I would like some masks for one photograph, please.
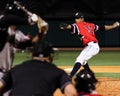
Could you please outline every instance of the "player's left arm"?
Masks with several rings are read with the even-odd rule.
[[[111,25],[107,25],[103,26],[105,27],[105,30],[110,30],[116,28],[120,26],[120,23],[118,22],[116,22]]]
[[[99,30],[104,31],[110,30],[116,28],[120,26],[120,23],[118,22],[116,22],[111,25],[95,25],[95,30],[94,28],[95,31]]]

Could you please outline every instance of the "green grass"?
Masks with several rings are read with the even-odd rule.
[[[88,61],[90,66],[95,66],[93,65],[98,66],[120,66],[120,51],[100,51],[100,53],[95,56]],[[76,57],[79,55],[80,51],[60,51],[56,52],[54,56],[54,61],[52,62],[58,66],[73,66],[75,61]],[[25,60],[31,59],[31,53],[27,52],[21,53],[23,52],[18,52],[15,54],[14,65],[15,65],[20,63]]]
[[[26,60],[32,59],[31,58],[31,53],[25,51],[24,53],[20,52],[17,52],[15,55],[14,62],[14,66],[19,64]]]
[[[111,66],[120,66],[120,51],[100,51],[100,53],[95,56],[88,61],[89,63],[89,65],[100,66],[108,66],[106,65]],[[70,66],[72,65],[72,67],[75,61],[77,56],[79,55],[80,51],[59,51],[55,57],[57,58],[54,59],[54,63],[59,66],[63,65]]]
[[[75,51],[76,52],[70,51],[60,51],[56,53],[55,56],[54,61],[53,62],[58,66],[73,66],[74,63],[77,55],[79,55],[79,52]]]
[[[120,79],[120,73],[95,73],[96,77],[105,77],[112,78],[116,78]]]
[[[100,53],[92,58],[92,59],[89,60],[90,64],[90,65],[101,66],[108,66],[106,65],[111,66],[120,66],[120,51],[100,51]]]
[[[92,66],[120,66],[120,51],[100,51],[100,53],[89,60],[89,65]],[[57,65],[55,66],[73,66],[75,61],[76,57],[79,55],[80,51],[57,51],[55,54],[55,55],[53,63]],[[19,64],[24,61],[27,60],[31,59],[31,53],[27,52],[21,53],[23,52],[18,52],[15,54],[14,65],[15,65]],[[120,73],[96,73],[96,76],[99,77],[107,77],[116,78],[120,78]]]

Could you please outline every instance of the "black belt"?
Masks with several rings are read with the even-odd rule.
[[[94,41],[93,43],[98,43]]]
[[[95,43],[99,43],[98,42],[94,41],[91,41],[91,42]],[[85,45],[88,46],[88,44]],[[90,43],[90,42],[89,42],[89,43]]]

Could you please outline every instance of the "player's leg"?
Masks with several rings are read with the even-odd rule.
[[[88,61],[84,66],[83,64],[84,69],[85,69],[89,71],[91,71],[90,67],[89,66]]]
[[[91,44],[87,46],[89,46],[89,51],[87,51],[87,53],[85,57],[85,61],[83,65],[84,69],[89,70],[87,71],[91,71],[91,70],[87,61],[93,57],[94,55],[98,54],[100,48],[99,47],[98,43],[89,43]]]
[[[72,70],[73,71],[71,71],[69,76],[72,78],[75,74],[80,68],[81,67],[81,63],[80,62],[76,62]]]
[[[86,46],[81,52],[77,58],[75,62],[75,64],[71,72],[70,73],[70,77],[73,77],[83,64],[84,62],[84,57],[86,56],[83,56],[87,53],[85,52],[90,48],[86,48],[89,46]]]
[[[87,62],[84,66],[83,64],[84,69],[91,73],[91,74],[94,73],[89,66],[89,64]],[[93,75],[94,77],[94,74]]]
[[[80,68],[82,65],[86,70],[90,70],[88,63],[84,63],[86,62],[93,56],[97,54],[99,51],[99,47],[97,43],[94,44],[94,43],[91,44],[85,47],[77,58],[75,62],[76,62],[71,72],[70,73],[70,77],[73,77]]]

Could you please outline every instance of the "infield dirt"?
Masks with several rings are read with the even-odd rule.
[[[96,79],[98,79],[98,82],[96,86],[96,91],[103,96],[120,96],[120,79],[110,78],[104,77],[100,77]],[[103,72],[104,74],[104,72],[109,73],[120,73],[120,66],[90,66],[93,71],[98,73],[101,72],[99,73]],[[61,68],[65,70],[65,71],[69,73],[71,71],[72,67],[73,66],[62,66],[58,67]],[[57,89],[54,94],[54,96],[64,96],[59,89]]]

